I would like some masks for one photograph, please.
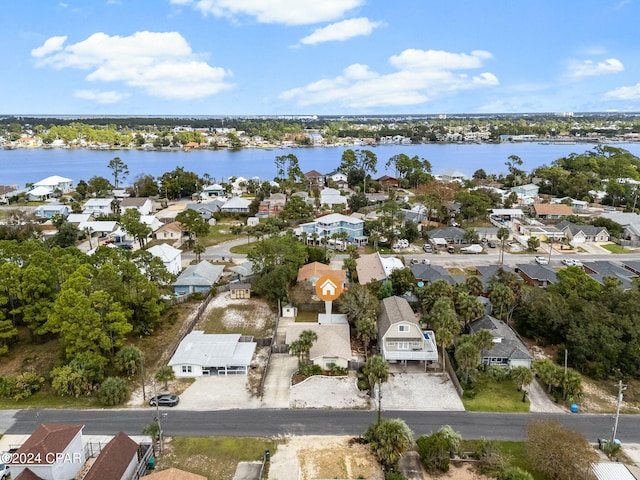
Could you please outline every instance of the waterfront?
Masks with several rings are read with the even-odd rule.
[[[141,174],[150,174],[157,177],[178,167],[201,175],[208,174],[219,182],[231,176],[258,177],[269,180],[276,175],[274,160],[276,156],[295,154],[303,171],[316,170],[322,173],[328,173],[338,167],[343,151],[348,148],[371,149],[378,156],[378,172],[373,176],[394,175],[394,171],[384,169],[389,157],[402,153],[411,156],[416,155],[431,161],[434,175],[452,167],[470,176],[478,169],[482,168],[488,173],[506,173],[505,162],[510,155],[517,155],[524,161],[523,168],[527,171],[573,153],[581,154],[593,148],[595,144],[556,144],[544,145],[536,143],[468,144],[450,144],[391,145],[368,147],[324,147],[269,149],[252,148],[236,151],[222,150],[194,150],[187,152],[181,150],[168,152],[133,150],[43,149],[39,148],[8,150],[0,149],[1,185],[17,184],[22,188],[28,183],[36,182],[50,175],[58,175],[72,179],[74,183],[96,176],[111,178],[111,171],[106,167],[112,158],[119,157],[127,164],[130,172],[125,184]],[[612,145],[624,149],[640,157],[640,143],[616,143]]]

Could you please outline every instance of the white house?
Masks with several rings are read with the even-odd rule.
[[[322,369],[327,370],[334,366],[344,368],[348,368],[348,362],[353,358],[350,342],[350,333],[348,321],[343,323],[328,323],[324,324],[314,323],[290,323],[287,327],[285,343],[289,345],[300,337],[301,333],[306,330],[310,330],[316,333],[318,338],[313,344],[309,352],[309,358],[313,364],[320,366]]]
[[[55,190],[59,190],[63,195],[72,191],[72,180],[70,179],[59,176],[50,176],[33,184],[34,188],[42,187],[48,189],[50,193],[54,193]]]
[[[218,184],[214,184],[212,185],[204,186],[200,195],[202,199],[215,198],[222,198],[226,197],[226,193],[225,188]]]
[[[91,214],[95,216],[104,215],[109,215],[114,213],[112,207],[113,198],[94,198],[87,200],[83,207],[83,213],[87,214]]]
[[[331,188],[323,188],[320,193],[320,205],[325,206],[332,207],[338,205],[342,205],[346,206],[347,202],[347,197],[341,195],[339,190]]]
[[[202,331],[195,330],[188,334],[180,343],[168,365],[173,368],[176,377],[195,377],[211,375],[223,375],[238,374],[247,375],[257,344],[253,342],[241,341],[241,334],[206,334]]]
[[[249,211],[249,206],[251,202],[249,200],[239,197],[233,197],[223,205],[220,209],[222,212],[233,213],[240,213],[247,214]]]
[[[383,299],[382,304],[382,309],[377,321],[378,341],[383,358],[390,363],[414,361],[428,362],[438,362],[438,354],[434,331],[422,331],[418,318],[411,308],[407,300],[402,297],[394,296]]]
[[[67,480],[76,476],[85,463],[86,459],[82,441],[82,431],[84,426],[80,424],[41,424],[22,445],[11,458],[17,462],[7,462],[10,467],[12,478],[36,478],[32,475],[45,480]],[[20,477],[26,470],[30,471]],[[21,459],[25,459],[23,463],[19,463]]]
[[[121,200],[120,206],[121,213],[125,213],[129,209],[135,209],[139,211],[142,216],[149,215],[153,214],[154,208],[154,202],[152,198],[146,197],[126,197]]]
[[[168,272],[177,275],[181,272],[182,268],[181,250],[167,244],[158,244],[147,249],[153,255],[161,259]]]

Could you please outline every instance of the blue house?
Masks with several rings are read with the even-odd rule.
[[[364,226],[364,221],[354,217],[334,213],[320,217],[312,222],[302,224],[295,232],[299,236],[306,232],[308,240],[314,237],[314,233],[319,240],[324,237],[329,238],[334,234],[346,233],[347,237],[347,241],[357,245],[366,245],[368,241],[368,237],[364,236],[363,230]]]
[[[36,207],[35,213],[38,218],[45,219],[51,219],[55,215],[59,215],[65,218],[68,217],[71,212],[71,208],[67,205],[59,204],[44,204]]]
[[[175,295],[181,295],[195,293],[208,293],[221,277],[224,267],[220,265],[214,265],[207,261],[203,261],[196,265],[191,265],[184,270],[173,284]]]

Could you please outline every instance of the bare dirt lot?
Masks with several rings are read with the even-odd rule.
[[[275,480],[304,480],[336,478],[348,480],[362,478],[370,480],[381,480],[385,477],[377,462],[366,445],[351,442],[352,437],[340,436],[314,436],[310,437],[289,437],[285,444],[279,446],[276,454],[272,457],[268,478]],[[436,477],[422,472],[419,480],[443,479],[458,480],[488,480],[488,477],[480,475],[469,465],[458,466],[452,464],[450,472]]]

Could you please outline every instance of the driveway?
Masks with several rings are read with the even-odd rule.
[[[464,411],[464,407],[449,377],[440,373],[391,373],[388,382],[383,384],[381,389],[383,410],[406,410],[429,411]]]
[[[287,354],[272,354],[264,386],[264,391],[261,406],[265,408],[289,408],[290,404],[290,390],[291,376],[297,369],[297,357]]]
[[[178,410],[217,410],[258,408],[260,405],[260,400],[250,394],[247,382],[248,377],[244,375],[230,375],[228,376],[220,376],[200,377],[183,392],[180,396],[180,401],[179,405],[172,408]],[[170,412],[171,409],[167,408],[163,410]]]

